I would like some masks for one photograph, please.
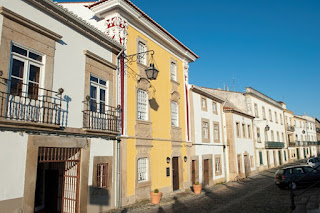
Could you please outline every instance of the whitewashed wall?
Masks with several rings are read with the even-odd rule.
[[[253,167],[251,167],[251,171],[257,170],[256,169],[256,162],[255,157],[256,159],[255,152],[255,145],[253,139],[253,132],[251,128],[250,132],[251,130],[251,138],[245,137],[246,138],[243,137],[242,124],[243,122],[246,126],[246,136],[248,134],[248,130],[247,125],[250,125],[252,128],[252,120],[248,118],[234,113],[233,116],[233,124],[235,127],[236,122],[240,122],[240,126],[241,138],[237,137],[236,128],[236,127],[233,128],[234,132],[235,144],[235,150],[236,154],[235,158],[239,153],[241,156],[241,163],[242,171],[245,171],[244,160],[244,154],[246,151],[249,155],[249,163],[251,163],[250,160],[250,156],[253,156]]]
[[[24,182],[26,161],[27,141],[28,137],[27,134],[8,132],[1,132],[0,135],[1,138],[0,143],[0,169],[1,173],[0,190],[0,200],[6,200],[23,197],[24,189]]]
[[[71,127],[82,128],[82,115],[84,96],[85,72],[85,56],[83,52],[85,50],[89,50],[101,57],[111,62],[112,60],[112,55],[110,51],[102,47],[95,42],[86,37],[48,15],[42,12],[21,0],[0,0],[0,5],[5,7],[46,28],[54,32],[63,36],[62,41],[56,44],[56,49],[54,63],[53,90],[57,91],[60,87],[64,89],[64,95],[70,96],[71,100],[69,105],[68,126]]]
[[[225,136],[223,136],[223,131],[221,111],[220,112],[222,105],[216,101],[218,114],[214,114],[212,110],[212,100],[207,97],[207,111],[201,111],[201,95],[190,90],[193,94],[193,99],[194,115],[190,116],[194,116],[195,142],[197,144],[204,144],[202,145],[195,145],[195,153],[199,158],[199,182],[203,181],[202,155],[212,154],[212,161],[213,169],[212,167],[213,175],[213,180],[224,178],[226,173],[226,169],[225,165],[228,165],[227,156],[224,156],[223,147],[224,142],[223,141],[223,137],[225,140]],[[209,130],[210,134],[210,143],[202,143],[202,118],[210,120]],[[215,176],[215,162],[214,155],[221,155],[221,162],[222,172],[220,176]],[[214,143],[213,134],[213,122],[219,122],[220,139],[220,143]],[[213,145],[221,145],[219,146],[211,146]],[[227,149],[224,150],[227,152]]]

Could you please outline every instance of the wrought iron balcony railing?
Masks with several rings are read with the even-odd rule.
[[[120,133],[120,128],[121,130],[120,123],[120,111],[121,111],[120,107],[114,107],[107,105],[99,103],[97,103],[93,100],[86,100],[85,102],[84,100],[85,108],[83,111],[83,128],[93,130],[98,130],[107,131],[115,133]]]
[[[265,148],[272,149],[280,149],[285,147],[283,146],[285,146],[283,142],[275,142],[269,141],[265,143]]]
[[[39,85],[33,83],[27,84],[22,83],[22,81],[12,80],[7,79],[0,77],[0,119],[7,120],[36,123],[41,124],[58,125],[60,126],[64,124],[63,118],[66,111],[62,109],[62,99],[63,89],[61,89],[57,92],[51,90],[40,88]]]
[[[296,146],[296,142],[289,142],[289,147],[295,147]]]
[[[287,131],[294,132],[295,131],[295,127],[293,126],[288,125],[287,127]]]

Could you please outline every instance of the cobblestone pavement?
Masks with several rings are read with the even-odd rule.
[[[203,192],[199,195],[195,195],[190,191],[179,193],[177,193],[162,199],[160,205],[151,205],[149,201],[141,202],[132,206],[127,207],[123,209],[114,211],[112,212],[149,213],[159,213],[164,212],[169,213],[174,212],[193,213],[212,212],[216,213],[221,212],[240,212],[238,213],[247,212],[257,213],[262,212],[280,212],[284,213],[291,212],[290,207],[290,190],[281,190],[275,185],[273,179],[276,169],[270,169],[245,179],[235,182],[231,182],[203,189]],[[298,205],[299,209],[294,212],[305,212],[306,206],[315,204],[308,204],[308,200],[318,201],[320,189],[316,188],[295,199],[298,203],[302,201],[306,204]],[[303,191],[303,189],[298,189],[296,193]],[[314,196],[313,197],[309,199],[310,196]]]

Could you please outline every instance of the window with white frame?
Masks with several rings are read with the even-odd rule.
[[[139,158],[137,164],[138,164],[137,167],[137,174],[138,182],[141,182],[148,181],[148,159],[146,158]]]
[[[175,62],[171,62],[170,65],[171,79],[171,80],[176,81],[177,81],[177,66]]]
[[[214,125],[214,133],[213,131],[214,135],[214,141],[216,142],[220,142],[219,129],[219,124],[218,123],[214,123],[213,127]]]
[[[257,142],[261,142],[260,128],[258,126],[257,129]]]
[[[263,119],[266,119],[265,107],[263,105],[262,109]]]
[[[177,127],[179,126],[179,118],[178,114],[179,112],[178,107],[178,103],[173,101],[171,101],[171,125]]]
[[[137,57],[138,62],[144,65],[148,64],[147,63],[147,56],[144,52],[148,51],[146,50],[146,46],[143,42],[139,41],[138,44],[138,53],[142,53],[143,54],[138,54]]]
[[[105,107],[108,103],[107,104],[108,97],[107,99],[108,89],[108,82],[100,78],[90,75],[90,111],[98,112],[101,113],[105,113]]]
[[[275,122],[278,123],[278,119],[277,112],[274,112],[275,116]]]
[[[272,123],[272,112],[270,108],[269,111],[269,119]]]
[[[281,115],[280,113],[280,124],[283,125],[282,113]]]
[[[217,103],[216,102],[212,102],[212,109],[213,113],[217,113]]]
[[[249,125],[247,126],[248,130],[248,138],[251,138],[251,125]]]
[[[277,132],[277,142],[280,142],[280,135],[278,131]]]
[[[209,139],[209,123],[205,121],[203,121],[202,124],[202,133],[203,139]]]
[[[201,97],[201,107],[203,111],[207,111],[207,99],[205,97]]]
[[[137,119],[140,120],[148,120],[148,95],[146,91],[139,89],[137,91]]]
[[[274,132],[275,131],[271,130],[271,141],[274,141]]]
[[[255,113],[255,117],[259,118],[258,110],[258,106],[255,102],[254,107]]]
[[[14,95],[27,97],[33,99],[38,99],[38,92],[40,85],[40,80],[42,73],[43,65],[43,60],[44,56],[41,54],[29,49],[16,44],[12,44],[11,51],[11,67],[10,76],[11,82],[9,82],[10,88],[10,94]]]
[[[282,142],[286,142],[284,140],[284,133],[282,132],[281,134],[282,138]]]
[[[220,157],[215,157],[215,173],[221,173],[221,161]]]

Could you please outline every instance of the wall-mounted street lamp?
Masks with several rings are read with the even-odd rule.
[[[150,80],[156,80],[157,76],[158,76],[159,70],[155,68],[154,63],[151,63],[150,66],[151,67],[149,67],[145,70],[147,78]]]
[[[170,162],[170,158],[168,157],[166,159],[168,165]]]
[[[270,129],[271,128],[267,125],[266,124],[265,131],[269,131]]]
[[[305,134],[305,130],[304,131],[303,129],[302,134]]]
[[[184,156],[184,162],[187,162],[187,156]]]

